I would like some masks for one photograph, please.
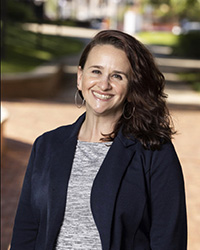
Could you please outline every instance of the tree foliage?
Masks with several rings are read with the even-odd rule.
[[[200,10],[200,0],[143,0],[143,2],[147,3],[155,7],[157,14],[158,12],[160,16],[173,17],[177,19],[178,20],[182,20],[180,19],[187,18],[188,20],[195,21],[200,21],[200,14],[199,16]],[[167,6],[167,8],[162,8],[165,6]]]
[[[6,10],[7,19],[13,21],[21,22],[36,21],[36,17],[34,12],[33,7],[28,1],[7,0],[6,0]]]

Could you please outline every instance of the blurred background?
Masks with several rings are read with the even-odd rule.
[[[185,182],[188,217],[188,250],[200,250],[199,226],[200,220],[200,146],[199,142],[200,126],[200,0],[83,0],[2,0],[1,9],[1,29],[2,33],[1,48],[1,147],[1,250],[7,250],[10,243],[14,218],[26,168],[32,145],[37,136],[44,132],[66,124],[74,122],[79,115],[84,112],[84,108],[78,109],[74,104],[74,96],[76,89],[76,74],[79,57],[84,47],[96,33],[103,29],[116,29],[124,31],[134,36],[145,44],[153,54],[158,65],[166,79],[166,92],[168,96],[168,105],[178,132],[173,141],[182,165]]]

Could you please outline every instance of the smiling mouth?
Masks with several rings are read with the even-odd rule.
[[[93,93],[92,91],[93,95],[99,99],[103,100],[107,100],[112,98],[113,96],[114,95],[110,95],[100,94],[98,93],[93,91]]]

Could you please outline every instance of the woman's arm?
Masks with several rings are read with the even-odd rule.
[[[152,160],[150,180],[151,218],[151,230],[150,234],[151,248],[153,250],[187,250],[187,229],[186,210],[185,199],[184,184],[182,172],[180,164],[174,148],[171,143],[163,145],[163,148],[159,151],[154,152]]]
[[[36,221],[32,212],[31,197],[31,185],[32,173],[34,164],[35,152],[36,143],[34,143],[33,147],[29,161],[24,181],[22,190],[16,215],[11,246],[10,250],[30,250],[35,249],[35,243],[37,235],[38,228],[38,224]]]

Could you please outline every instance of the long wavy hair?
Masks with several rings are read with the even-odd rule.
[[[98,33],[85,48],[82,54],[78,65],[83,69],[91,49],[97,45],[112,45],[117,48],[123,50],[126,54],[131,66],[131,70],[128,82],[128,99],[126,98],[124,105],[123,113],[116,124],[113,131],[109,134],[104,135],[103,141],[112,141],[115,137],[120,129],[121,127],[123,135],[129,138],[133,136],[147,149],[156,150],[160,149],[161,145],[171,140],[173,134],[175,133],[170,115],[166,103],[166,99],[167,97],[164,91],[165,80],[163,75],[155,64],[153,56],[143,44],[133,37],[127,34],[117,30],[105,30]],[[82,96],[81,91],[80,94]]]

